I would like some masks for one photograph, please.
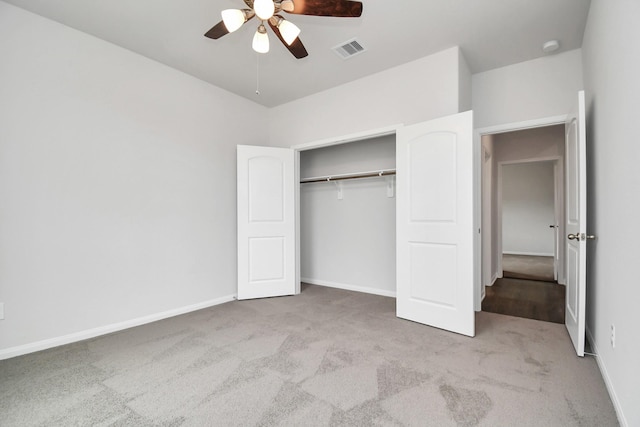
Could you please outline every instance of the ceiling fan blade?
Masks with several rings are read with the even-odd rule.
[[[221,21],[218,23],[205,34],[206,37],[213,39],[218,39],[225,35],[229,33],[223,21]],[[254,12],[248,11],[251,12],[246,18],[246,21],[241,25],[243,25],[250,20],[256,16],[252,13]]]
[[[294,9],[288,13],[317,16],[344,17],[360,17],[362,13],[363,7],[362,3],[358,1],[342,0],[294,0]]]
[[[308,56],[308,52],[298,37],[289,45],[285,41],[281,34],[280,29],[269,20],[269,25],[283,45],[298,59],[304,58],[304,57]]]
[[[213,39],[218,39],[223,36],[229,33],[223,21],[220,21],[206,33],[205,34],[206,37]]]

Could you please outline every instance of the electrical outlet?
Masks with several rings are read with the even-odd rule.
[[[610,337],[611,345],[612,348],[615,348],[616,339],[615,332],[615,325],[612,324],[611,327],[611,333]]]
[[[3,320],[4,318],[4,303],[0,303],[0,320]]]

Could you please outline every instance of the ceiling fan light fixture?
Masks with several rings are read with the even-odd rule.
[[[269,50],[269,41],[266,29],[262,23],[258,28],[253,38],[252,47],[256,52],[261,53],[267,53]]]
[[[272,17],[275,11],[275,3],[271,0],[255,0],[253,4],[253,8],[257,16],[263,21],[267,20]]]
[[[226,28],[230,33],[235,31],[241,27],[246,21],[246,15],[244,11],[237,9],[226,9],[221,12],[222,19]]]
[[[299,35],[301,31],[297,26],[289,21],[283,19],[279,22],[278,27],[283,38],[288,45],[291,45]]]

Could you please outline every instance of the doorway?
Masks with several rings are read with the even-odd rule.
[[[472,112],[469,111],[397,128],[396,134],[397,194],[395,230],[396,266],[396,316],[470,336],[475,334],[474,294],[475,284],[474,245],[477,235],[474,230],[475,213],[473,200],[474,194],[472,127]],[[377,230],[370,230],[360,234],[360,240],[367,241]],[[337,198],[347,197],[346,191],[338,187]],[[293,147],[301,152],[316,147]],[[387,196],[393,191],[393,185],[387,185]],[[339,246],[334,242],[330,250],[336,250]],[[341,138],[338,143],[346,142],[347,138]],[[388,261],[393,262],[395,257],[387,257]],[[366,214],[376,216],[375,210]]]
[[[565,128],[563,123],[554,125],[482,135],[482,222],[483,226],[482,275],[485,293],[480,309],[486,311],[564,324],[565,297],[564,280],[564,248],[559,243],[564,231],[564,149]]]
[[[498,166],[498,217],[501,233],[501,252],[502,277],[553,282],[557,282],[559,260],[557,231],[562,210],[559,204],[558,189],[561,183],[558,176],[559,158],[552,160],[515,161],[501,162]]]

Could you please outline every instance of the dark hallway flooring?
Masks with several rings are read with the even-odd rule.
[[[503,254],[502,258],[503,278],[509,278],[535,280],[554,282],[554,260],[553,256],[541,256],[521,255]]]
[[[503,278],[496,280],[493,286],[486,286],[486,295],[482,303],[482,311],[533,319],[564,324],[565,302],[565,286],[552,282],[517,279]]]

